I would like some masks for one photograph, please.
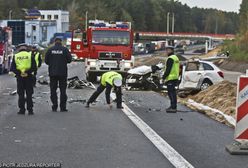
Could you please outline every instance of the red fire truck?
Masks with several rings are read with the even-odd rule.
[[[8,72],[10,70],[11,62],[13,57],[12,40],[12,32],[11,28],[7,27],[0,27],[0,74]]]
[[[97,20],[89,21],[89,26],[86,31],[77,30],[73,31],[72,35],[71,52],[76,55],[80,59],[85,59],[85,67],[87,80],[94,82],[102,73],[112,70],[119,72],[125,75],[128,70],[134,66],[134,59],[132,55],[133,37],[133,33],[131,29],[131,23],[127,22],[108,22]]]

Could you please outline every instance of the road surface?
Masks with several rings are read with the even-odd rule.
[[[7,163],[13,162],[50,163],[62,163],[62,168],[91,168],[95,167],[104,168],[156,168],[187,167],[208,168],[212,167],[225,168],[243,168],[248,167],[248,156],[231,156],[225,150],[225,145],[232,143],[234,130],[207,117],[197,112],[192,111],[182,105],[179,105],[180,112],[176,114],[169,114],[165,113],[165,109],[169,104],[168,99],[154,92],[124,92],[124,97],[125,103],[131,110],[133,114],[126,115],[125,110],[109,109],[105,102],[103,94],[92,108],[88,109],[84,108],[85,103],[68,103],[69,113],[51,112],[51,106],[49,98],[49,86],[37,84],[34,97],[35,105],[34,110],[35,116],[20,116],[15,113],[18,111],[17,104],[17,96],[7,95],[7,93],[15,89],[15,79],[7,75],[2,75],[0,78],[0,141],[0,161]],[[68,95],[69,100],[87,100],[94,90],[88,88],[79,90],[68,89]],[[72,63],[69,67],[69,77],[76,75],[84,79],[83,67],[81,63]],[[47,67],[43,66],[38,75],[47,75]],[[169,144],[172,149],[167,146],[164,144]],[[156,143],[160,145],[155,146]]]

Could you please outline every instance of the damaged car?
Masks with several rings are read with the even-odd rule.
[[[224,80],[224,73],[215,65],[211,62],[199,60],[197,61],[186,61],[181,63],[180,68],[180,77],[178,85],[178,90],[204,90],[211,86],[211,85],[216,84]],[[148,66],[142,65],[144,66],[137,67],[128,71],[128,75],[126,80],[126,84],[128,89],[136,88],[146,90],[162,90],[166,88],[162,79],[163,73],[164,73],[163,69],[164,65],[163,63],[159,63],[158,65],[154,66]]]

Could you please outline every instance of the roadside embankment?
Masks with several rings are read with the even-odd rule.
[[[227,81],[224,81],[220,83],[210,87],[206,90],[200,92],[194,95],[191,95],[186,98],[182,99],[179,101],[192,109],[199,111],[216,120],[220,122],[228,125],[233,127],[235,115],[236,113],[236,97],[237,85]]]
[[[216,65],[222,69],[230,71],[241,72],[241,73],[245,73],[248,68],[248,63],[246,62],[239,62],[227,59],[225,60],[220,60],[215,62]]]

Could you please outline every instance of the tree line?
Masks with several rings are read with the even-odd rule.
[[[9,15],[10,10],[13,10],[12,15],[13,19],[20,19],[24,17],[24,13],[22,9],[24,8],[28,9],[36,7],[39,9],[58,9],[70,11],[70,23],[73,28],[81,26],[84,26],[85,12],[88,11],[89,15],[89,19],[98,19],[122,21],[131,21],[134,28],[134,30],[145,31],[157,31],[166,32],[167,24],[167,12],[174,13],[175,17],[175,32],[190,32],[213,33],[225,33],[223,34],[236,33],[239,31],[239,14],[232,12],[226,12],[213,9],[192,8],[176,0],[103,0],[28,0],[10,0],[6,1],[0,0],[0,19],[7,19]]]

